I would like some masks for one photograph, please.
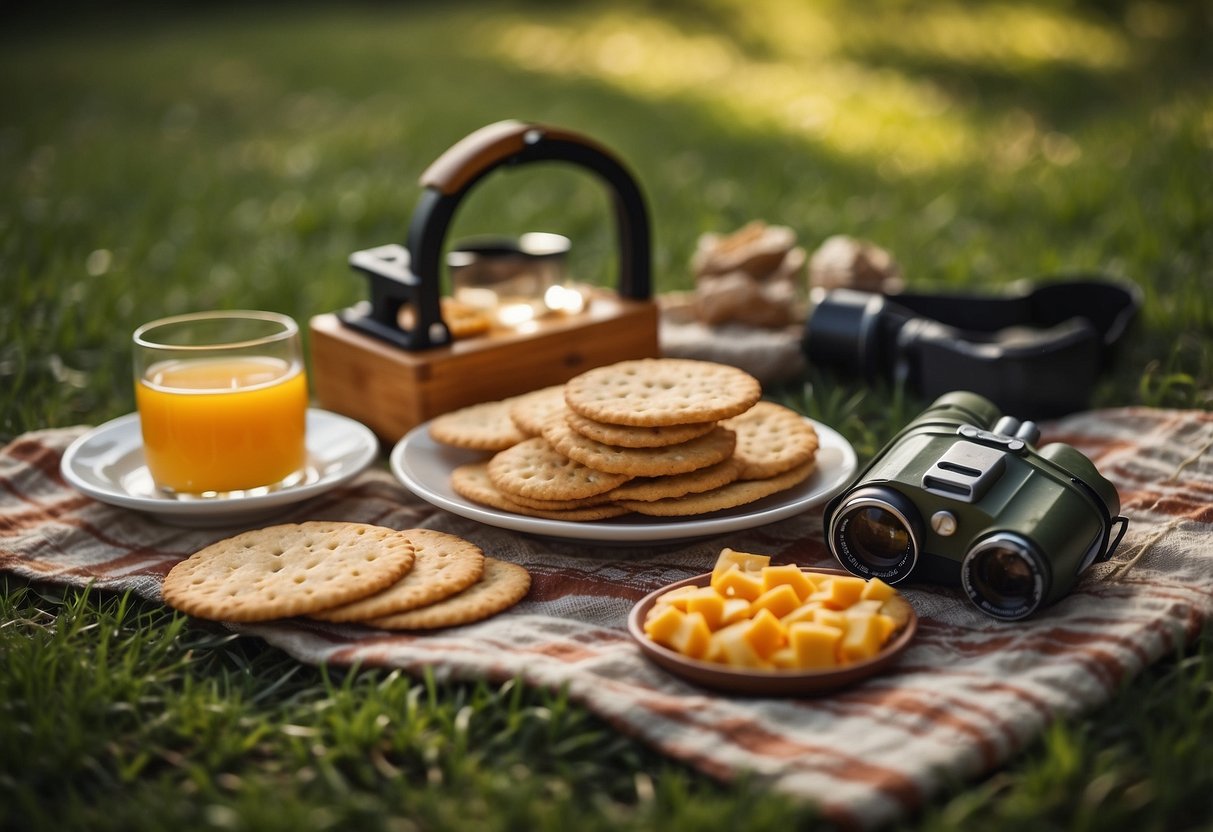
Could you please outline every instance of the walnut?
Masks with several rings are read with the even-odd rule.
[[[692,264],[697,279],[693,306],[698,319],[705,324],[714,325],[735,322],[757,327],[776,328],[787,326],[802,317],[798,296],[799,275],[805,266],[806,252],[797,246],[794,232],[784,226],[770,226],[756,220],[730,235],[704,234],[700,239]]]

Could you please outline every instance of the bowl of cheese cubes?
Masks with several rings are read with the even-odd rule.
[[[913,639],[918,623],[913,608],[895,588],[878,579],[867,580],[836,569],[803,567],[797,564],[772,565],[770,556],[740,552],[724,548],[711,572],[665,586],[640,600],[629,614],[628,630],[646,656],[663,668],[695,684],[731,693],[774,696],[816,694],[844,687],[874,675],[896,660]]]

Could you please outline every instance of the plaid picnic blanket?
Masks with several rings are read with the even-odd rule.
[[[336,519],[447,531],[472,540],[493,556],[523,564],[535,578],[529,598],[507,613],[472,626],[413,636],[297,619],[239,628],[306,662],[392,666],[415,672],[431,667],[440,678],[506,680],[517,676],[537,686],[567,686],[572,697],[619,729],[721,779],[749,771],[775,788],[817,802],[829,817],[845,826],[872,827],[912,812],[946,784],[989,772],[1040,734],[1049,721],[1098,706],[1131,676],[1195,635],[1213,612],[1213,413],[1122,409],[1076,415],[1046,427],[1046,439],[1069,442],[1087,453],[1119,489],[1131,527],[1114,561],[1095,567],[1068,598],[1025,622],[1006,624],[982,616],[957,591],[917,586],[905,591],[921,618],[918,638],[891,671],[847,690],[815,698],[734,698],[698,689],[665,673],[644,658],[625,632],[625,617],[635,601],[660,585],[708,570],[722,546],[773,554],[775,561],[829,566],[818,510],[761,528],[690,543],[605,547],[521,536],[446,513],[418,500],[383,471],[367,471],[351,484],[296,507],[283,520]],[[174,563],[231,531],[181,529],[91,500],[66,485],[59,475],[60,456],[82,428],[30,432],[0,451],[0,567],[32,579],[134,592],[158,600],[162,578]]]

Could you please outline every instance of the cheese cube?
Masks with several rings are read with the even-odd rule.
[[[687,614],[700,613],[705,620],[708,627],[712,630],[718,629],[722,626],[726,599],[710,587],[702,587],[695,593],[688,595],[685,601]]]
[[[796,656],[797,665],[802,668],[809,669],[832,667],[837,665],[837,647],[844,634],[840,630],[821,624],[806,622],[801,622],[792,625],[789,629],[789,646]]]
[[[891,586],[879,578],[871,578],[866,584],[861,594],[861,599],[865,600],[872,599],[883,601],[896,594],[896,590]]]
[[[751,620],[745,634],[746,639],[757,654],[765,659],[786,642],[786,630],[775,615],[768,609],[762,609]]]
[[[714,633],[711,638],[713,643],[709,648],[708,655],[715,657],[729,666],[747,668],[764,668],[773,666],[756,652],[747,637],[751,622],[742,621]]]
[[[655,599],[655,608],[658,605],[672,605],[684,612],[686,611],[686,599],[701,589],[700,587],[692,586],[683,586],[664,593]]]
[[[777,650],[769,657],[769,661],[776,667],[781,669],[790,670],[800,669],[796,654],[790,645],[781,648]]]
[[[734,566],[724,571],[713,575],[711,581],[712,588],[725,597],[739,597],[749,601],[755,600],[762,592],[762,585],[760,573],[746,572]]]
[[[681,653],[691,658],[702,658],[707,654],[711,640],[711,632],[702,614],[693,612],[685,615],[678,628],[670,637],[669,646]]]
[[[725,571],[734,566],[742,571],[760,573],[762,569],[770,563],[770,556],[739,552],[726,547],[721,552],[713,568],[713,575],[719,571]]]
[[[875,656],[880,650],[882,643],[881,633],[883,628],[877,621],[876,615],[848,618],[846,628],[839,649],[840,659],[845,663],[858,662]]]
[[[822,607],[815,610],[813,614],[813,622],[833,627],[841,631],[845,630],[847,626],[847,620],[845,616],[842,612]]]
[[[794,590],[800,600],[804,600],[816,590],[816,584],[795,564],[787,564],[776,566],[767,566],[762,569],[763,592],[769,592],[772,588],[782,585],[788,585]]]
[[[858,601],[842,612],[846,615],[851,616],[874,615],[879,612],[884,602],[873,599]]]
[[[897,630],[898,626],[897,621],[893,618],[887,615],[881,614],[875,616],[879,630],[880,640],[882,646],[888,642],[893,633]]]
[[[653,608],[660,611],[646,619],[643,629],[645,633],[656,642],[665,646],[670,646],[670,638],[680,627],[685,617],[684,613],[675,607],[669,604]]]
[[[802,621],[814,621],[814,611],[822,608],[821,602],[810,601],[801,605],[791,612],[781,617],[781,622],[785,627],[789,627],[793,624]]]
[[[750,617],[750,602],[743,598],[728,598],[724,600],[723,611],[721,621],[721,627],[727,626]]]
[[[841,610],[849,607],[859,600],[866,582],[861,578],[854,576],[834,576],[830,582],[828,594],[822,599],[827,607],[834,609]],[[820,593],[814,593],[811,599],[816,599]]]
[[[789,585],[783,584],[774,587],[764,592],[750,603],[750,612],[752,616],[764,609],[768,610],[777,618],[781,618],[795,609],[800,605],[800,599],[795,590]]]

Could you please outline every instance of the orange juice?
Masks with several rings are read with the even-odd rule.
[[[141,421],[145,458],[156,485],[182,493],[223,492],[249,489],[278,483],[304,468],[307,391],[305,375],[300,365],[269,356],[168,361],[152,365],[136,385],[136,399]]]

